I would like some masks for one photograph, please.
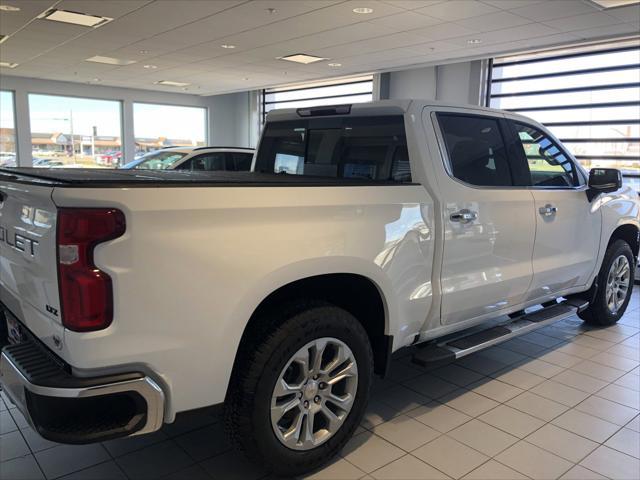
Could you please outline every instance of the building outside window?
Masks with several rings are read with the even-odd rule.
[[[121,103],[117,101],[35,94],[29,94],[29,107],[31,130],[32,155],[33,167],[74,167],[103,168],[116,167],[122,163]]]
[[[170,146],[193,147],[205,146],[207,142],[207,108],[139,103],[134,103],[134,132],[136,148],[136,159],[148,152]]]
[[[298,108],[327,105],[359,103],[372,101],[373,79],[371,75],[354,78],[309,83],[292,87],[282,87],[263,90],[262,100],[263,124],[267,113],[273,109],[290,108]]]
[[[542,123],[551,130],[586,168],[603,167],[617,168],[623,171],[626,183],[640,190],[640,46],[637,41],[567,49],[559,51],[495,59],[491,71],[489,106],[521,113]]]
[[[15,124],[14,99],[13,92],[7,91],[0,91],[0,166],[17,166],[17,154]]]

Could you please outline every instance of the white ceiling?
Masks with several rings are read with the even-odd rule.
[[[640,34],[640,4],[603,11],[588,0],[347,0],[0,0],[0,4],[16,5],[22,9],[18,12],[0,12],[0,34],[9,36],[0,46],[0,60],[20,64],[15,69],[1,68],[0,74],[79,82],[99,83],[105,85],[165,91],[182,92],[179,88],[154,85],[159,79],[192,83],[185,93],[207,95],[267,87],[308,80],[479,58],[548,46]],[[42,12],[52,7],[114,18],[111,22],[96,29],[36,19]],[[305,53],[331,59],[319,63],[299,65],[276,59],[293,53]],[[137,61],[132,65],[116,66],[90,63],[83,60],[96,55]],[[372,14],[356,14],[352,10],[357,7],[371,7]],[[223,43],[236,45],[235,49],[220,48]],[[471,39],[482,40],[477,46],[468,44]],[[328,66],[329,62],[343,64],[337,68]],[[143,67],[150,64],[158,66],[153,70]]]

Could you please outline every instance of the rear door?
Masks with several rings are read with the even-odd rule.
[[[562,146],[549,134],[539,127],[522,121],[509,120],[517,139],[518,151],[525,159],[530,173],[531,190],[535,203],[536,233],[533,257],[533,280],[528,298],[535,299],[556,294],[568,288],[585,285],[593,271],[599,248],[601,225],[601,210],[592,208],[585,192],[587,188],[585,176]]]
[[[531,258],[535,231],[535,219],[533,213],[533,197],[525,185],[518,162],[513,162],[513,144],[509,142],[508,126],[501,114],[473,114],[466,110],[448,109],[430,113],[435,126],[443,162],[435,161],[442,206],[444,242],[441,277],[442,302],[441,307],[441,323],[447,324],[493,316],[502,310],[510,308],[523,301],[532,278]]]
[[[60,312],[57,273],[56,234],[56,208],[51,198],[53,188],[49,186],[39,186],[35,184],[7,183],[0,180],[0,301],[25,323],[33,331],[38,331],[48,319],[60,324]]]

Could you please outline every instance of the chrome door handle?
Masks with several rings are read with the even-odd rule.
[[[450,215],[450,220],[453,222],[457,222],[465,224],[472,222],[478,218],[478,213],[467,209],[463,209]]]
[[[544,207],[540,207],[539,209],[539,213],[544,216],[551,216],[556,214],[558,210],[558,208],[550,204],[546,204]]]

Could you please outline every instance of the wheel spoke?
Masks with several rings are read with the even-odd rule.
[[[271,407],[271,417],[273,422],[279,423],[286,413],[290,411],[295,408],[299,408],[299,399],[295,398],[291,400],[278,405],[277,404]]]
[[[336,372],[331,374],[331,377],[327,381],[328,384],[332,386],[347,378],[351,377],[357,374],[357,370],[356,366],[354,362],[350,362],[342,368]]]
[[[329,424],[327,429],[330,431],[336,431],[342,423],[342,420],[330,409],[326,405],[323,405],[321,410],[323,414],[327,420]]]
[[[304,423],[302,431],[300,440],[303,445],[308,448],[312,448],[314,444],[314,433],[315,413],[309,412],[306,416],[306,420]]]
[[[299,442],[304,421],[306,413],[300,412],[297,417],[296,420],[289,429],[282,435],[286,443],[293,444],[295,445]]]
[[[322,339],[317,341],[316,341],[312,349],[314,353],[313,356],[311,371],[312,374],[320,374],[321,370],[321,365],[324,352],[328,343],[327,340]]]
[[[346,409],[346,408],[350,407],[353,402],[353,397],[350,393],[343,396],[338,396],[334,394],[330,394],[327,400],[342,409]]]
[[[291,385],[282,378],[280,378],[275,387],[274,392],[274,396],[278,398],[300,392],[303,384]]]
[[[303,379],[308,378],[309,374],[309,366],[310,362],[309,357],[309,349],[299,351],[291,360],[301,366],[302,372]]]

